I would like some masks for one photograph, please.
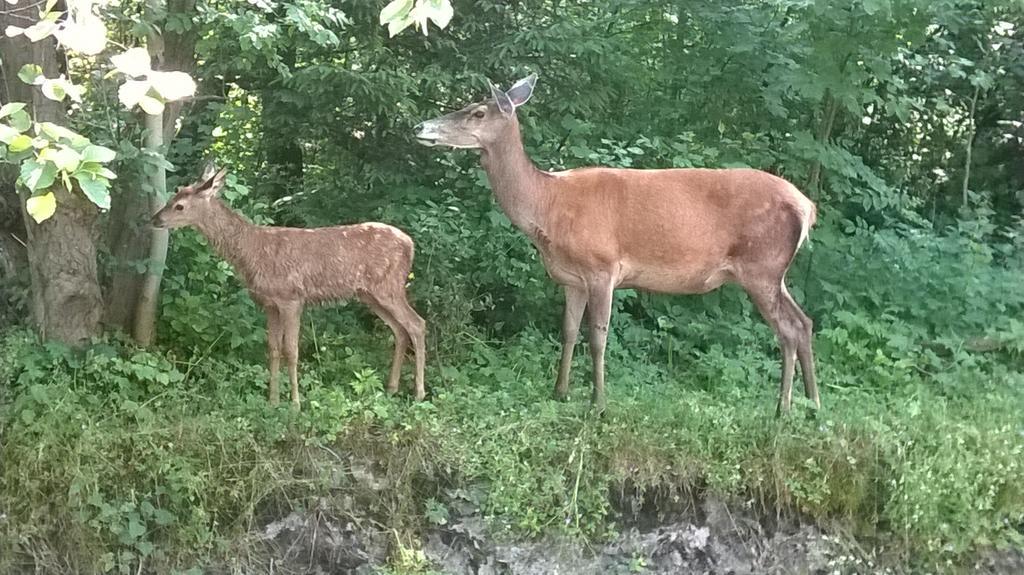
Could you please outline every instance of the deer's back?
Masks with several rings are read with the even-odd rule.
[[[279,227],[256,227],[243,243],[242,256],[235,264],[254,298],[260,302],[272,300],[299,300],[314,303],[350,298],[364,292],[403,288],[413,260],[413,241],[401,230],[385,224],[372,222],[361,224],[308,229]]]

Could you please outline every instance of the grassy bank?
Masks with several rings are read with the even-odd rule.
[[[765,348],[711,349],[677,358],[671,368],[630,352],[621,332],[608,365],[612,403],[599,421],[588,415],[585,361],[580,358],[570,403],[549,401],[556,345],[532,329],[497,345],[464,333],[430,362],[431,401],[421,404],[382,395],[381,373],[388,362],[382,334],[350,325],[335,333],[321,332],[304,368],[304,411],[269,408],[264,399],[265,369],[256,361],[139,351],[110,340],[81,353],[37,345],[24,331],[8,333],[0,350],[0,376],[7,382],[0,404],[0,572],[16,572],[34,565],[52,571],[136,570],[140,562],[157,571],[207,566],[243,556],[248,534],[267,521],[312,504],[319,497],[357,496],[368,517],[413,538],[424,525],[444,519],[452,488],[479,493],[479,504],[496,531],[523,537],[551,533],[602,539],[624,520],[612,510],[613,495],[625,488],[638,495],[712,494],[775,514],[800,514],[825,525],[839,526],[913,564],[946,569],[983,548],[1020,544],[1024,507],[1024,382],[1013,355],[960,355],[942,360],[947,369],[936,375],[908,357],[882,353],[859,373],[822,364],[825,410],[812,419],[801,402],[790,419],[774,419],[775,365]],[[354,461],[369,465],[383,489],[361,492],[350,477],[338,474]],[[887,377],[900,376],[901,385],[879,385],[870,365],[884,365]]]

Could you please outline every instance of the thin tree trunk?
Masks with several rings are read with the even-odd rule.
[[[25,189],[19,190],[20,209],[25,227],[31,289],[30,309],[35,326],[41,337],[73,345],[80,344],[99,334],[102,308],[102,299],[97,273],[95,222],[98,210],[80,193],[55,185],[52,190],[57,200],[57,213],[39,225],[24,210],[29,194]],[[2,54],[3,101],[28,102],[33,120],[40,122],[48,121],[60,125],[67,125],[67,114],[62,104],[45,98],[37,88],[28,86],[16,77],[23,64],[38,64],[47,77],[57,77],[59,73],[57,45],[52,37],[32,43],[22,35],[12,38],[0,37],[0,54]],[[24,26],[26,21],[16,18],[10,10],[0,10],[0,31],[9,25]]]
[[[975,114],[977,102],[980,94],[980,88],[976,85],[970,103],[969,114],[968,118],[969,124],[966,146],[964,168],[964,174],[962,182],[962,206],[967,207],[969,200],[969,183],[971,174],[971,170],[973,146],[976,132]]]
[[[825,145],[830,140],[838,108],[838,103],[832,94],[830,90],[827,90],[823,99],[823,110],[822,119],[815,137],[817,142],[821,145]],[[820,197],[819,189],[821,180],[822,170],[822,165],[820,160],[815,160],[812,166],[806,191],[812,198],[816,199]]]
[[[116,182],[122,191],[112,211],[108,229],[108,236],[114,268],[110,276],[106,312],[106,321],[136,335],[141,329],[152,342],[163,264],[166,256],[166,232],[153,230],[148,224],[149,217],[158,207],[151,194],[139,193],[137,183],[125,180]],[[196,37],[195,28],[183,33],[172,32],[165,29],[162,35],[152,35],[149,40],[153,69],[192,72],[195,66],[194,52]],[[162,118],[162,141],[160,153],[167,152],[176,135],[177,122],[182,112],[183,102],[167,103]],[[195,0],[167,0],[166,13],[191,17],[195,7]],[[147,117],[147,148],[156,125]],[[148,272],[139,271],[139,261],[147,261]],[[143,292],[143,285],[157,293]],[[165,184],[161,183],[160,196],[164,195]],[[149,261],[154,256],[158,256],[158,262]],[[153,278],[153,272],[161,275]]]
[[[151,228],[148,263],[139,294],[133,329],[133,336],[141,345],[151,345],[155,337],[155,322],[160,288],[168,247],[169,233],[167,229]],[[164,132],[163,115],[146,114],[146,149],[155,154],[164,155]],[[150,213],[154,213],[161,208],[166,194],[166,170],[161,166],[153,170],[150,179]]]

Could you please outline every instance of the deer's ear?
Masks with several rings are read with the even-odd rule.
[[[200,182],[205,182],[211,179],[215,175],[216,171],[216,167],[212,157],[204,163],[203,169],[201,175],[199,179]]]
[[[537,74],[531,74],[517,82],[505,93],[513,105],[516,108],[526,103],[532,95],[537,79]]]
[[[217,197],[224,185],[225,178],[227,173],[227,168],[222,168],[211,177],[201,184],[199,188],[195,192],[197,196],[208,198]]]
[[[492,95],[500,111],[509,117],[515,113],[515,106],[509,98],[507,94],[495,85],[491,83],[491,89]]]

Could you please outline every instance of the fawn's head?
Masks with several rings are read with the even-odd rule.
[[[506,137],[509,129],[517,125],[516,108],[527,102],[532,94],[537,78],[535,74],[531,75],[517,82],[507,91],[503,91],[495,85],[491,84],[491,98],[468,105],[462,109],[437,118],[425,121],[415,127],[415,136],[420,143],[430,146],[447,146],[455,148],[483,148]]]
[[[206,165],[202,176],[196,181],[189,185],[179,187],[174,195],[161,210],[154,215],[151,222],[154,227],[163,228],[177,228],[195,224],[202,221],[209,216],[213,203],[223,187],[227,169],[222,167],[218,172],[212,163]]]

